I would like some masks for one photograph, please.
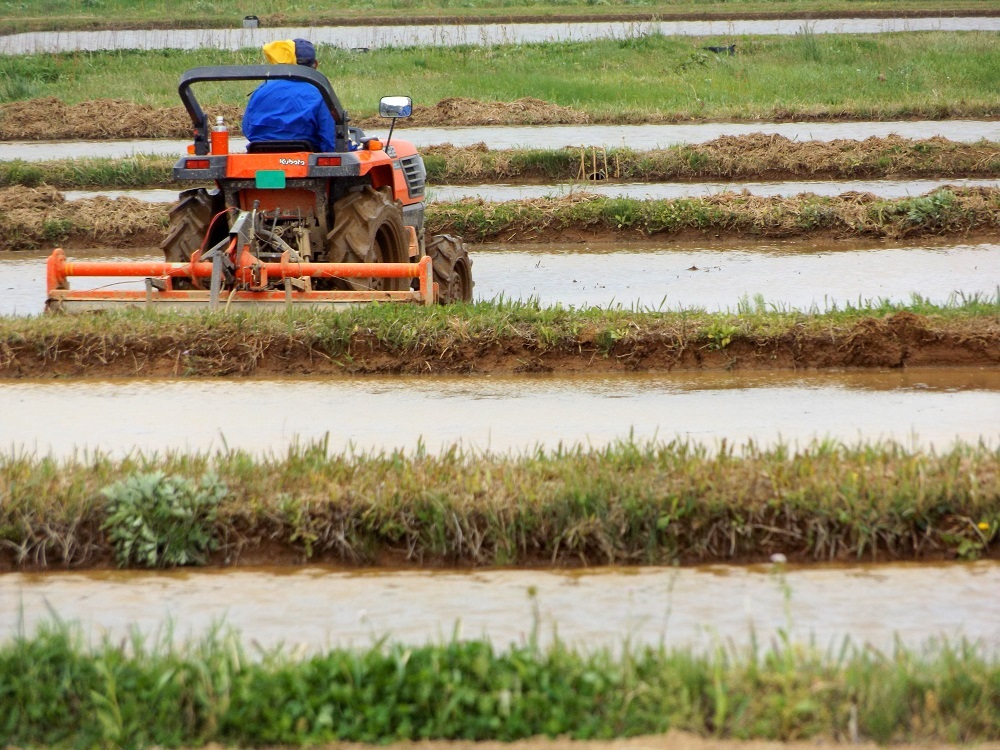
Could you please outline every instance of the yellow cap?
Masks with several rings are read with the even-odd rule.
[[[295,44],[293,40],[282,40],[268,43],[263,46],[263,50],[266,60],[272,64],[296,64],[296,59]]]

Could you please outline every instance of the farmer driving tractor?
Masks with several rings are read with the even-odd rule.
[[[250,95],[242,122],[242,131],[250,141],[307,141],[314,152],[335,152],[335,122],[318,89],[308,82],[287,80],[271,80],[265,82]],[[267,62],[273,64],[297,64],[316,69],[318,65],[314,45],[308,40],[297,38],[292,40],[275,41],[264,45],[263,50]]]

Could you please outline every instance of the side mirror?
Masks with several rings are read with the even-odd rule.
[[[412,113],[412,101],[410,97],[400,96],[389,96],[380,98],[379,111],[380,117],[387,118],[403,118],[410,117]]]

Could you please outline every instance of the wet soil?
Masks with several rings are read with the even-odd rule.
[[[573,339],[546,346],[533,331],[500,335],[457,337],[452,333],[426,337],[417,348],[397,348],[373,332],[356,330],[341,350],[307,336],[275,334],[262,338],[248,331],[237,337],[229,330],[208,326],[198,331],[166,331],[152,335],[82,333],[70,330],[60,337],[20,330],[0,338],[0,377],[102,377],[253,376],[375,374],[474,374],[663,372],[693,370],[778,370],[1000,365],[1000,319],[995,316],[938,320],[902,311],[884,318],[872,317],[818,331],[796,323],[772,334],[734,334],[728,343],[719,347],[709,332],[693,330],[693,321],[667,322],[643,330],[637,325],[627,336],[607,346],[607,331],[583,330]]]

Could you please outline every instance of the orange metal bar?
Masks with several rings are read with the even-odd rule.
[[[308,277],[317,278],[417,278],[419,282],[419,299],[426,304],[434,304],[432,260],[426,256],[415,263],[323,263],[291,261],[286,252],[278,263],[261,263],[244,248],[237,262],[237,277],[241,282],[263,286],[269,278],[279,279]],[[97,290],[75,293],[69,291],[68,279],[73,276],[104,277],[166,277],[209,278],[212,272],[212,263],[200,262],[200,253],[195,253],[191,263],[173,263],[153,261],[127,261],[119,262],[67,261],[62,249],[55,249],[47,261],[47,290],[50,298],[71,298],[76,294],[105,299],[146,299],[146,292],[136,292]],[[291,292],[292,299],[305,299],[309,294],[332,295],[345,301],[354,294],[369,295],[358,299],[373,299],[372,292],[332,292]],[[288,298],[284,291],[242,290],[236,293],[242,296],[260,294]],[[407,299],[414,299],[412,292],[377,292],[378,298],[391,299],[397,294]],[[157,299],[166,299],[172,294],[199,294],[200,292],[182,292],[166,291],[157,293]]]
[[[369,290],[351,291],[345,290],[292,292],[292,300],[314,301],[337,301],[348,302],[382,300],[400,300],[415,301],[420,300],[420,294],[411,290],[393,291]],[[71,299],[145,301],[148,295],[145,291],[132,290],[124,291],[100,290],[57,290],[49,297],[56,300]],[[208,292],[203,290],[174,290],[155,292],[155,300],[203,301],[208,299]],[[232,298],[237,300],[286,301],[286,293],[282,290],[266,290],[264,291],[235,291]],[[229,300],[229,293],[224,296]]]

